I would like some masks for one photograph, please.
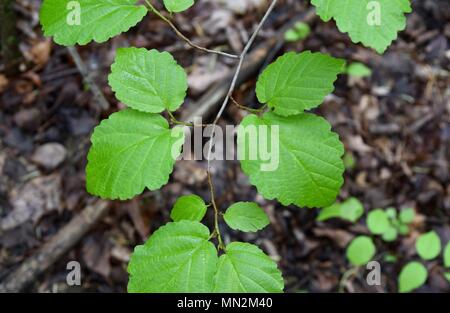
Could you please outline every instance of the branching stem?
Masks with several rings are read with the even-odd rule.
[[[248,108],[250,107],[244,106],[240,104],[231,96],[230,99],[232,102],[234,104],[239,108],[243,110],[248,111],[248,112],[257,114],[260,113],[265,110],[266,106],[266,105],[258,109]]]
[[[218,221],[220,212],[216,204],[214,188],[211,177],[211,156],[212,150],[216,127],[218,122],[227,106],[236,86],[237,81],[244,62],[245,57],[250,49],[256,38],[259,32],[262,28],[265,22],[273,10],[279,0],[273,0],[262,19],[258,25],[256,29],[247,43],[239,57],[239,62],[232,80],[228,91],[220,109],[216,116],[212,125],[212,131],[209,143],[207,158],[207,169],[208,183],[210,188],[211,196],[211,201],[213,205],[215,214],[214,223],[215,231],[217,234],[219,244],[219,248],[224,249],[224,245],[220,233]]]
[[[209,186],[211,195],[211,201],[214,211],[214,232],[217,236],[218,242],[218,248],[224,250],[225,250],[225,246],[222,239],[219,226],[218,220],[220,213],[215,201],[215,195],[214,186],[212,182],[211,172],[208,171],[207,176]]]
[[[212,53],[220,55],[226,57],[234,59],[239,59],[239,56],[232,54],[226,53],[221,51],[210,49],[203,47],[200,46],[194,43],[182,33],[178,29],[173,23],[153,6],[149,0],[145,0],[145,3],[148,5],[148,9],[169,25],[176,34],[183,40],[192,47],[199,50],[209,53]]]

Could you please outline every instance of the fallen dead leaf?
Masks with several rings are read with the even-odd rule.
[[[10,194],[10,200],[13,210],[5,217],[0,222],[0,228],[4,231],[12,229],[28,221],[35,223],[44,215],[49,212],[56,210],[61,210],[61,177],[54,173],[53,175],[36,177],[25,184],[17,190],[13,190]]]

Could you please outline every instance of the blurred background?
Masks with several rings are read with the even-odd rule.
[[[141,244],[161,225],[168,222],[170,210],[178,195],[195,193],[209,200],[205,161],[181,161],[177,163],[169,183],[159,191],[147,191],[129,202],[101,201],[85,192],[85,167],[91,132],[98,122],[125,106],[116,100],[107,83],[107,76],[117,48],[131,46],[169,51],[187,71],[190,89],[186,102],[177,113],[179,118],[200,114],[205,122],[211,122],[229,84],[235,61],[195,51],[178,38],[166,23],[150,13],[135,27],[103,44],[94,43],[71,49],[54,44],[51,39],[43,37],[39,23],[40,0],[1,0],[0,14],[0,286],[9,291],[56,292],[125,292],[128,278],[126,267],[134,246]],[[345,248],[355,236],[368,233],[363,219],[355,223],[338,220],[316,222],[318,210],[283,206],[273,201],[265,201],[249,183],[237,161],[214,162],[214,175],[218,204],[222,210],[235,201],[257,201],[270,216],[271,225],[258,234],[244,234],[222,227],[225,240],[243,240],[255,243],[279,263],[289,292],[393,292],[397,290],[397,275],[407,261],[416,259],[414,243],[418,235],[434,229],[444,243],[450,241],[450,75],[450,0],[412,0],[413,13],[408,15],[407,28],[383,56],[372,50],[352,43],[347,35],[339,32],[333,22],[325,23],[318,18],[307,0],[285,0],[279,2],[250,52],[234,96],[243,105],[259,107],[254,91],[256,78],[262,69],[286,51],[320,51],[368,67],[339,77],[335,91],[316,112],[328,119],[345,144],[346,181],[338,199],[359,198],[367,212],[376,208],[415,208],[416,214],[409,233],[389,243],[376,239],[377,255],[382,267],[382,286],[366,286],[363,269],[342,282],[344,275],[351,267],[346,259]],[[190,10],[172,17],[174,22],[184,34],[199,45],[239,54],[267,8],[268,0],[198,0]],[[428,262],[429,279],[419,292],[450,292],[449,282],[443,277],[442,260]],[[81,286],[68,286],[66,264],[75,260],[81,264]],[[247,113],[230,104],[220,124],[238,124]],[[382,257],[384,255],[395,256],[395,262]],[[153,2],[162,10],[161,3]]]

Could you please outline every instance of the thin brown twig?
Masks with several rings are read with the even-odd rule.
[[[211,172],[207,171],[207,177],[210,190],[211,194],[211,200],[214,211],[214,231],[217,235],[219,245],[217,246],[221,249],[225,250],[225,247],[223,243],[219,227],[218,219],[220,213],[215,201],[215,195],[214,186],[212,182]]]
[[[258,109],[249,108],[249,107],[240,104],[234,99],[235,98],[231,96],[230,99],[234,105],[235,105],[239,108],[243,110],[247,111],[251,113],[255,113],[256,114],[262,112],[266,107],[266,105]]]
[[[148,9],[152,12],[169,25],[176,34],[183,40],[192,47],[199,50],[209,53],[212,53],[220,55],[226,57],[234,59],[239,59],[239,56],[232,54],[227,53],[220,51],[206,48],[198,45],[194,43],[182,33],[178,29],[171,21],[162,14],[151,4],[149,0],[145,0],[145,1],[149,8]]]
[[[110,106],[99,86],[96,84],[89,72],[85,64],[82,60],[76,48],[74,47],[67,47],[68,51],[76,65],[78,70],[82,76],[84,81],[90,88],[94,96],[94,98],[102,110],[108,110]]]
[[[170,110],[167,110],[167,112],[169,116],[170,122],[171,122],[176,125],[180,125],[190,127],[206,127],[210,125],[211,124],[193,124],[195,123],[181,121],[176,118]]]

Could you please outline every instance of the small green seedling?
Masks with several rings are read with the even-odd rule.
[[[348,247],[346,255],[351,264],[356,266],[360,266],[366,264],[371,261],[374,256],[376,252],[376,248],[373,242],[372,238],[365,236],[359,236],[352,240]]]
[[[324,221],[333,218],[340,218],[351,222],[355,222],[361,217],[364,212],[364,208],[361,202],[356,198],[352,197],[340,203],[336,203],[332,205],[321,210],[317,219],[319,221]]]
[[[415,261],[406,264],[401,271],[398,281],[400,292],[410,292],[422,286],[426,282],[428,275],[427,268],[422,263]],[[430,261],[438,257],[441,251],[441,241],[438,235],[435,231],[431,231],[419,236],[416,241],[416,251],[419,257],[424,261]],[[450,268],[450,242],[448,242],[444,250],[443,261],[444,268]],[[444,277],[450,281],[449,272],[444,272]]]
[[[403,235],[407,235],[409,232],[409,225],[413,220],[415,216],[415,212],[413,208],[405,208],[400,211],[399,218],[397,215],[397,211],[393,208],[387,208],[386,210],[378,209],[372,210],[368,215],[366,222],[369,229],[373,234],[377,235],[381,235],[383,240],[389,242],[396,240],[398,236],[398,234]]]
[[[415,217],[415,210],[411,208],[402,209],[398,215],[396,209],[391,207],[385,210],[381,209],[376,209],[369,212],[366,221],[367,227],[373,235],[381,235],[383,240],[388,242],[396,240],[399,234],[404,235],[409,234],[409,226],[413,221]],[[356,222],[362,214],[363,210],[362,204],[356,198],[350,198],[341,203],[336,203],[329,207],[322,209],[317,219],[318,221],[322,221],[333,218],[339,218],[350,221]],[[347,248],[346,254],[347,258],[352,265],[356,267],[364,265],[373,259],[376,253],[376,247],[371,237],[365,236],[358,236],[351,241]],[[399,292],[410,292],[422,286],[426,281],[428,276],[428,272],[425,266],[421,262],[413,261],[406,264],[401,271],[398,280]],[[432,260],[436,258],[441,251],[441,243],[439,237],[436,232],[432,231],[423,234],[417,239],[416,244],[417,254],[424,260]],[[444,254],[443,258],[444,268],[450,268],[450,243],[448,243],[444,250]],[[397,256],[388,253],[384,258],[385,262],[393,263],[397,262]],[[445,272],[443,276],[450,281],[450,272]],[[343,279],[347,276],[344,274]]]
[[[372,75],[372,70],[364,64],[357,62],[347,65],[346,72],[349,76],[356,77],[368,77]]]
[[[443,274],[450,283],[450,242],[448,242],[444,250],[444,266],[447,271],[447,272]]]
[[[300,41],[305,39],[310,35],[311,31],[310,27],[308,24],[301,22],[297,22],[294,26],[294,27],[286,31],[284,35],[285,40],[289,42],[293,42]]]
[[[409,292],[422,286],[427,280],[428,274],[426,267],[422,264],[418,262],[414,261],[406,264],[401,271],[398,279],[399,283],[399,292]]]

